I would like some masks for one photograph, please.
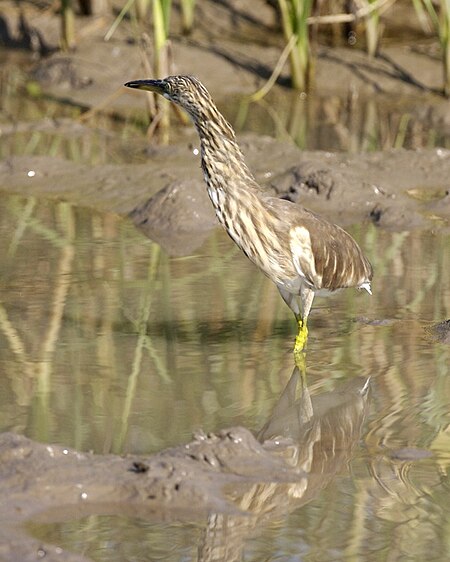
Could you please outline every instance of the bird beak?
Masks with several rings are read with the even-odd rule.
[[[124,86],[131,88],[149,91],[157,93],[162,95],[164,92],[164,80],[134,80],[136,81],[131,81],[124,84]]]

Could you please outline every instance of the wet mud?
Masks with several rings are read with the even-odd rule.
[[[356,379],[332,391],[311,397],[298,370],[294,370],[268,421],[257,435],[242,427],[236,427],[209,434],[198,432],[191,442],[150,456],[98,455],[80,452],[60,446],[37,443],[22,436],[10,433],[0,434],[0,488],[2,496],[0,511],[0,559],[5,560],[19,560],[23,562],[36,559],[81,561],[87,559],[32,538],[26,531],[27,521],[46,523],[78,518],[92,514],[127,515],[153,521],[183,521],[206,520],[203,537],[199,546],[200,560],[210,559],[205,554],[215,548],[217,560],[228,560],[231,552],[239,553],[254,528],[275,517],[286,517],[288,513],[311,500],[346,465],[359,439],[369,400],[369,379]],[[228,529],[233,529],[232,541]]]
[[[343,226],[365,222],[396,231],[419,229],[449,230],[450,222],[450,151],[441,148],[417,151],[395,150],[376,153],[351,155],[301,151],[272,139],[258,139],[252,135],[242,138],[249,163],[257,178],[269,193],[298,203]],[[0,163],[0,184],[4,191],[25,196],[48,197],[129,217],[148,237],[157,242],[171,255],[186,255],[198,248],[217,223],[203,183],[198,158],[186,147],[163,148],[159,158],[157,149],[151,161],[141,164],[88,166],[46,157],[12,157]]]

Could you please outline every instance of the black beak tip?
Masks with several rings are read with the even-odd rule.
[[[142,90],[163,94],[164,90],[164,82],[161,80],[151,80],[145,79],[147,80],[137,80],[129,81],[124,84],[125,87]]]

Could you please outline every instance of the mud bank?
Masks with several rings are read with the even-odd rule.
[[[142,518],[153,522],[177,520],[185,521],[206,520],[211,513],[224,515],[229,524],[240,531],[233,534],[234,547],[238,552],[246,538],[258,524],[268,518],[283,516],[311,500],[348,461],[359,438],[367,409],[369,384],[367,379],[357,379],[331,392],[320,394],[312,398],[300,381],[299,372],[295,369],[270,418],[256,436],[243,427],[227,429],[214,434],[197,433],[192,442],[149,456],[97,455],[75,451],[61,446],[36,443],[27,438],[10,433],[0,434],[0,488],[2,496],[0,511],[0,559],[4,561],[54,560],[79,561],[88,559],[32,538],[26,531],[26,522],[45,523],[74,519],[93,514],[119,515]],[[230,538],[225,525],[214,532],[215,548],[230,548]],[[199,551],[211,548],[206,530]]]
[[[424,229],[448,229],[450,225],[450,194],[448,180],[450,176],[450,151],[442,149],[411,151],[395,150],[386,152],[350,155],[302,151],[272,139],[247,136],[242,139],[242,145],[257,178],[269,193],[301,204],[343,226],[363,222],[373,222],[380,227],[397,230]],[[187,254],[200,245],[217,223],[203,183],[198,159],[188,146],[179,145],[171,148],[156,149],[146,164],[89,166],[46,157],[13,157],[0,163],[0,190],[25,196],[48,197],[129,217],[149,237],[160,244],[172,255]]]

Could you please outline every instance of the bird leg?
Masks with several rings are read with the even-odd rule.
[[[299,314],[298,318],[296,315],[298,326],[298,333],[295,340],[294,350],[294,361],[300,372],[304,382],[306,379],[306,344],[308,335],[308,331],[307,327],[306,318],[302,318]]]
[[[299,361],[299,370],[302,372],[302,368],[300,367],[303,363],[302,355],[306,347],[306,343],[308,335],[307,321],[314,297],[314,291],[308,287],[302,284],[299,294],[296,294],[289,291],[282,285],[277,285],[281,296],[286,303],[293,312],[297,321],[298,327],[298,331],[295,342],[294,353],[295,362]]]
[[[295,356],[299,353],[303,352],[306,347],[306,344],[308,336],[308,331],[306,319],[300,316],[297,318],[298,328],[298,332],[295,340],[294,351]]]
[[[307,321],[312,305],[314,297],[314,291],[306,286],[302,286],[300,290],[300,297],[302,305],[302,314],[296,314],[296,317],[298,325],[298,333],[295,342],[294,351],[295,361],[301,361],[300,355],[305,351],[308,334]]]

